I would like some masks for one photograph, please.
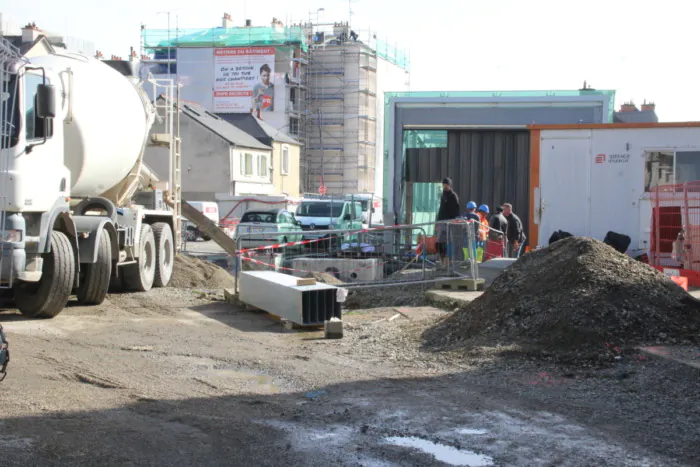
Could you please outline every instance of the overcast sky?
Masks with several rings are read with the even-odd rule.
[[[632,99],[639,105],[645,99],[655,101],[661,121],[700,120],[700,95],[698,91],[697,25],[700,3],[692,0],[666,0],[661,2],[622,0],[586,0],[578,1],[546,0],[451,0],[354,0],[352,4],[352,29],[371,29],[411,50],[411,90],[536,90],[579,89],[585,80],[596,89],[617,89],[616,104]],[[150,28],[166,28],[168,15],[158,13],[171,11],[171,25],[188,28],[220,26],[223,11],[231,13],[236,24],[243,24],[246,18],[252,19],[254,25],[268,25],[273,16],[287,22],[308,20],[310,11],[325,8],[320,20],[343,21],[348,19],[348,0],[237,0],[228,2],[208,0],[120,0],[114,3],[91,0],[39,0],[11,3],[7,0],[0,9],[22,25],[33,20],[40,28],[92,41],[106,55],[114,54],[126,57],[130,46],[138,48],[140,24]]]

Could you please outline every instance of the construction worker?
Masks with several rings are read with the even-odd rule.
[[[455,219],[459,217],[459,202],[457,194],[452,189],[452,182],[451,178],[447,177],[443,181],[443,192],[440,199],[440,204],[437,219],[438,223],[436,227],[437,229],[437,249],[439,254],[441,266],[448,267],[448,228],[447,224],[439,222]]]
[[[465,258],[475,258],[480,225],[481,219],[476,212],[477,208],[477,204],[473,201],[469,201],[466,206],[466,212],[463,218],[468,221],[472,221],[474,226],[474,238],[470,245],[465,239],[463,245],[464,245],[463,250]]]
[[[484,242],[488,239],[489,229],[489,225],[488,216],[490,211],[488,205],[483,204],[478,207],[477,214],[479,217],[480,226],[478,234],[478,238],[479,242]]]

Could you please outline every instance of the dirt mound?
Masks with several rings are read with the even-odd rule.
[[[379,308],[403,306],[423,306],[428,304],[425,294],[426,290],[419,284],[408,286],[370,287],[371,288],[350,289],[348,296],[343,305],[348,309],[362,309]]]
[[[178,254],[175,259],[173,274],[168,286],[175,288],[190,288],[213,289],[229,288],[234,286],[235,282],[233,277],[224,269],[214,264],[189,256],[182,254]]]
[[[486,293],[424,333],[426,347],[467,349],[485,345],[516,345],[525,353],[533,352],[551,359],[562,361],[582,359],[610,360],[612,348],[617,352],[643,343],[675,343],[697,340],[700,329],[700,304],[659,271],[626,256],[597,240],[572,237],[557,242],[546,248],[525,255],[496,279]]]

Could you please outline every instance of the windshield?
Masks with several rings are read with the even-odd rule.
[[[4,76],[9,76],[9,80],[3,80],[2,87],[2,91],[0,101],[0,111],[2,119],[0,130],[0,134],[4,134],[9,135],[9,141],[3,138],[0,147],[5,148],[14,146],[18,143],[19,129],[19,109],[16,98],[18,90],[17,87],[17,75],[9,73],[3,73]]]
[[[297,217],[301,216],[306,217],[340,217],[342,213],[344,204],[343,202],[336,203],[318,202],[309,202],[305,203],[301,203],[297,211]]]
[[[252,223],[256,222],[263,223],[276,223],[276,218],[277,218],[276,214],[263,212],[248,212],[250,213],[245,213],[240,222],[243,223]]]

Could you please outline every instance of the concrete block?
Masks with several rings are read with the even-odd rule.
[[[327,339],[339,339],[343,337],[343,322],[336,318],[332,318],[332,319],[324,322],[324,337]]]
[[[224,289],[224,300],[226,303],[233,304],[237,304],[239,303],[238,299],[238,295],[233,288],[229,288],[228,289]]]

